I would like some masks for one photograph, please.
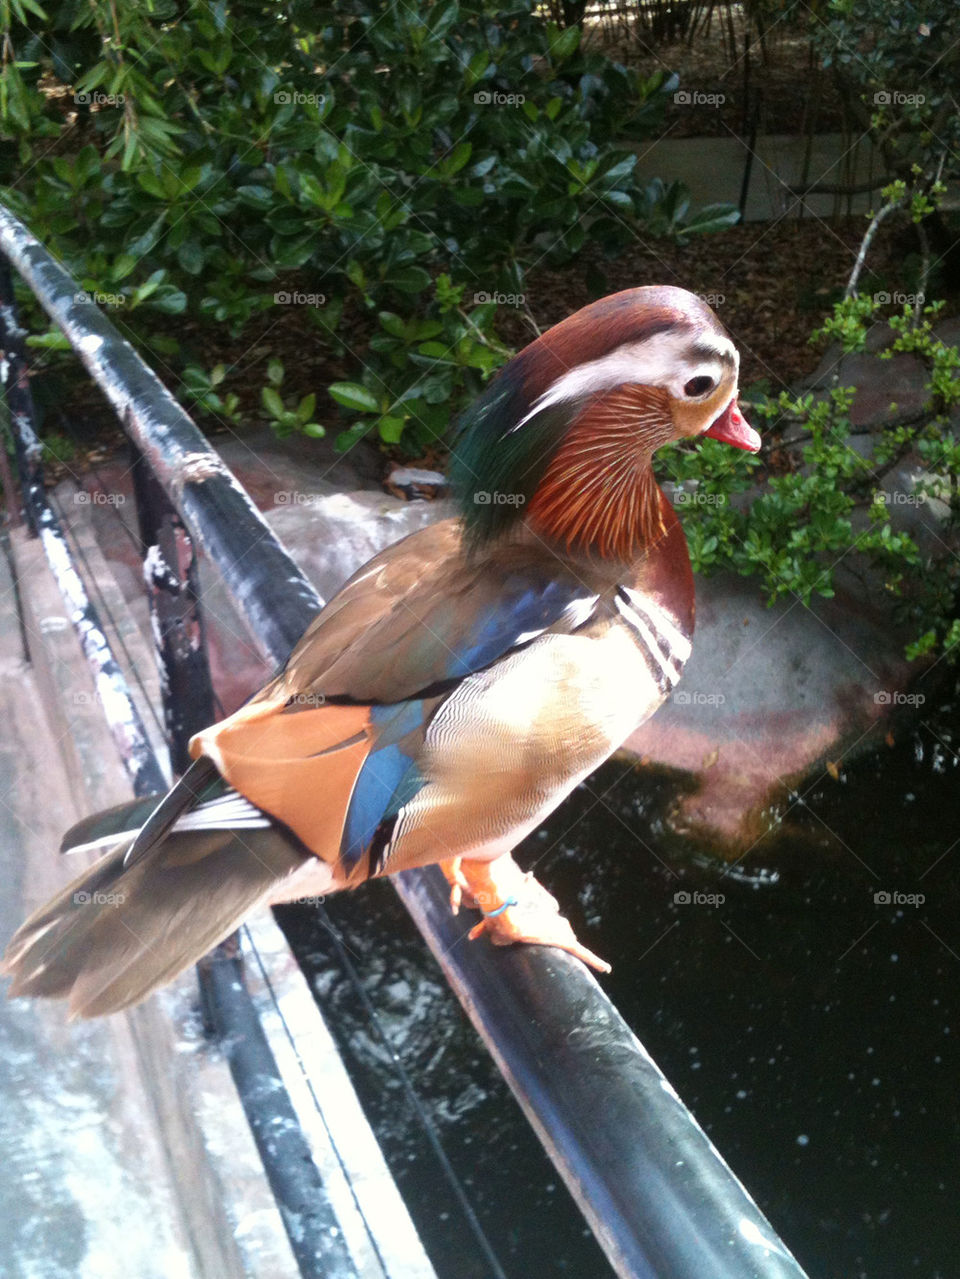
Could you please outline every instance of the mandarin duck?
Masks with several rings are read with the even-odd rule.
[[[12,995],[69,996],[71,1014],[91,1017],[130,1005],[201,957],[258,906],[327,894],[403,870],[439,862],[451,884],[451,901],[483,912],[477,928],[498,944],[537,943],[561,947],[599,970],[608,966],[579,942],[550,894],[513,862],[512,850],[668,697],[692,648],[694,585],[683,531],[651,468],[652,453],[669,442],[706,436],[752,451],[761,443],[738,410],[738,353],[711,309],[691,293],[672,287],[639,287],[591,303],[539,337],[508,363],[464,416],[452,448],[451,484],[460,512],[388,547],[360,569],[314,619],[280,673],[238,711],[192,738],[193,764],[164,798],[135,801],[81,822],[65,836],[63,849],[100,850],[107,855],[19,928],[5,955]]]

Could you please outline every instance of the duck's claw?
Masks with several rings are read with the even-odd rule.
[[[561,915],[557,901],[532,875],[523,873],[509,854],[490,862],[460,858],[444,864],[444,872],[451,883],[451,904],[455,914],[462,901],[481,910],[484,917],[469,933],[470,940],[486,933],[494,944],[502,946],[518,943],[550,945],[566,951],[597,971],[610,972],[610,965],[579,942],[569,922]]]
[[[451,912],[455,917],[459,912],[460,906],[463,900],[463,895],[466,890],[468,897],[467,905],[473,905],[472,900],[469,896],[469,886],[462,870],[463,857],[456,857],[440,863],[440,867],[451,886],[450,895]]]

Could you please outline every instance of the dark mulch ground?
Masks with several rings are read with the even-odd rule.
[[[583,254],[574,266],[561,272],[536,271],[531,274],[528,304],[543,329],[592,299],[587,282],[594,268],[605,270],[609,292],[644,284],[673,284],[702,295],[709,301],[741,350],[741,383],[746,386],[766,377],[776,389],[795,383],[817,364],[817,350],[809,344],[809,335],[841,295],[853,268],[866,220],[856,217],[828,223],[813,219],[739,225],[717,234],[692,239],[684,247],[668,241],[637,238],[635,245],[616,263],[602,262],[599,255]],[[870,254],[871,277],[887,282],[897,279],[896,264],[902,249],[898,232],[881,229]],[[508,325],[513,342],[529,341],[529,333],[516,321]]]
[[[833,132],[849,125],[833,74],[820,68],[818,56],[811,49],[809,23],[790,23],[785,11],[768,25],[762,45],[755,28],[747,28],[741,12],[723,12],[719,5],[689,37],[667,41],[654,39],[629,13],[602,21],[587,21],[585,43],[648,75],[658,69],[678,74],[680,91],[720,96],[722,102],[697,105],[670,102],[664,125],[673,137],[726,135],[730,131],[746,135],[754,111],[762,133]]]

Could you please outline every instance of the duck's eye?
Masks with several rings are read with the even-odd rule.
[[[714,388],[715,383],[712,377],[704,375],[695,377],[688,381],[684,388],[685,394],[690,397],[698,397],[702,396]]]

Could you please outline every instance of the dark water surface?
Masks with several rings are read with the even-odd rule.
[[[916,726],[895,729],[895,740],[821,780],[793,803],[780,825],[730,871],[667,831],[663,818],[674,792],[667,780],[614,760],[588,780],[517,853],[559,897],[584,941],[614,964],[613,975],[602,979],[611,997],[814,1279],[960,1279],[960,769],[960,698],[954,692]],[[326,921],[304,908],[284,908],[281,919],[295,943],[441,1279],[494,1275],[427,1139],[392,1055],[405,1071],[507,1276],[605,1278],[612,1273],[393,892],[385,883],[328,901]],[[350,976],[352,967],[370,999],[365,1006]]]

